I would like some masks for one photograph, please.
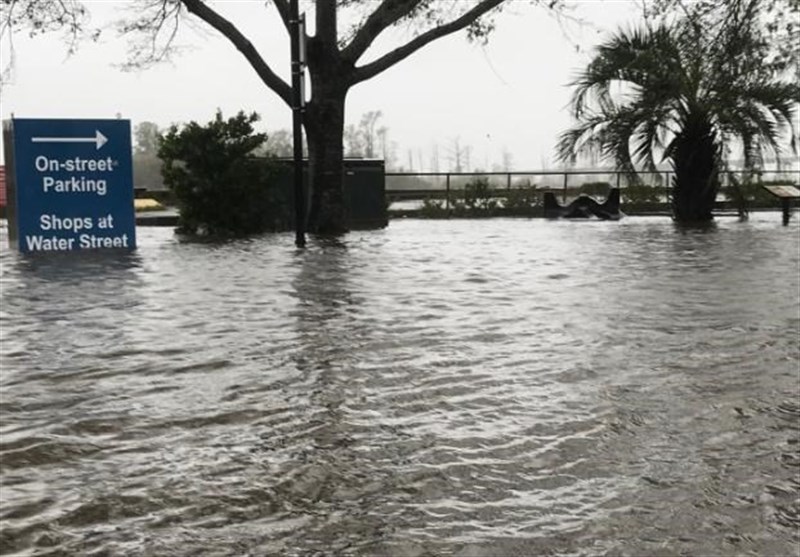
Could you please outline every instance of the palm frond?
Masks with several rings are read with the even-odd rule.
[[[608,120],[604,115],[594,115],[561,134],[556,147],[556,155],[559,160],[565,162],[574,162],[578,155],[587,151],[587,149],[598,146],[598,137],[602,130],[603,126],[607,124]]]

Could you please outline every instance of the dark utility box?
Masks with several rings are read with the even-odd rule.
[[[348,222],[348,228],[355,230],[360,229],[374,229],[383,228],[388,225],[388,214],[385,193],[385,168],[383,160],[367,159],[345,159],[343,165],[344,199]],[[292,209],[292,215],[294,206],[292,160],[280,159],[279,163],[285,166],[286,172],[280,172],[278,179],[280,187]],[[304,180],[307,208],[309,201],[308,172],[307,161],[304,161]]]

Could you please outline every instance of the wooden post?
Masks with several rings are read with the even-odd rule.
[[[782,212],[782,222],[784,226],[787,226],[789,222],[791,213],[791,199],[800,199],[800,189],[794,186],[784,185],[772,186],[768,185],[764,185],[763,188],[773,195],[779,198],[781,202]]]

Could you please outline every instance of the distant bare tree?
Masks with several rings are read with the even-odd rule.
[[[363,114],[358,125],[349,124],[344,127],[343,139],[346,157],[355,157],[376,158],[381,150],[381,142],[385,145],[385,137],[389,129],[385,127],[377,128],[377,122],[382,116],[382,112],[379,110],[375,111],[369,111]]]
[[[100,31],[89,28],[89,13],[80,0],[1,0],[0,5],[0,47],[4,52],[5,63],[0,78],[0,85],[6,84],[11,80],[15,59],[13,33],[15,29],[25,28],[30,36],[51,32],[59,32],[63,33],[68,53],[74,52],[80,40],[87,37],[92,40],[97,40]]]
[[[514,168],[513,156],[511,152],[504,146],[502,152],[502,165],[503,171],[509,172],[513,170]]]
[[[378,148],[384,160],[388,159],[387,158],[387,151],[388,147],[387,143],[388,129],[386,126],[382,126],[376,130],[376,134],[377,138]]]
[[[450,162],[450,172],[464,172],[464,167],[465,149],[461,144],[460,137],[456,137],[451,140],[448,152],[448,159]]]
[[[344,153],[345,157],[364,157],[364,149],[363,138],[358,127],[352,124],[348,124],[344,129],[343,133]]]
[[[279,129],[267,133],[267,140],[264,146],[264,150],[268,155],[285,158],[293,156],[293,135],[291,131],[287,129]]]
[[[398,145],[396,141],[390,141],[386,150],[386,155],[384,159],[387,170],[396,170],[398,165],[398,155],[397,157]]]
[[[439,163],[439,159],[438,144],[434,142],[431,148],[430,164],[432,172],[438,173],[440,169]]]
[[[376,127],[377,121],[382,117],[382,113],[379,109],[378,111],[369,111],[362,116],[359,126],[359,130],[362,136],[364,148],[364,156],[367,158],[375,158],[376,154],[376,148],[377,140]]]
[[[135,152],[139,154],[157,155],[160,137],[160,131],[158,125],[152,122],[146,121],[142,121],[134,127]]]

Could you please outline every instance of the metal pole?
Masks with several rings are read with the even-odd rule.
[[[671,174],[668,170],[666,173],[666,197],[667,203],[671,205],[673,196],[672,183]]]
[[[783,226],[788,226],[790,218],[791,212],[790,202],[790,198],[786,197],[781,198],[782,210],[782,222]]]
[[[449,216],[450,206],[450,175],[449,172],[446,176],[446,211],[448,216]]]
[[[297,248],[306,246],[305,229],[306,220],[305,199],[303,188],[302,118],[303,103],[302,92],[303,66],[300,56],[301,29],[298,4],[298,0],[290,0],[290,42],[292,85],[293,139],[293,176],[295,211],[295,241]]]

